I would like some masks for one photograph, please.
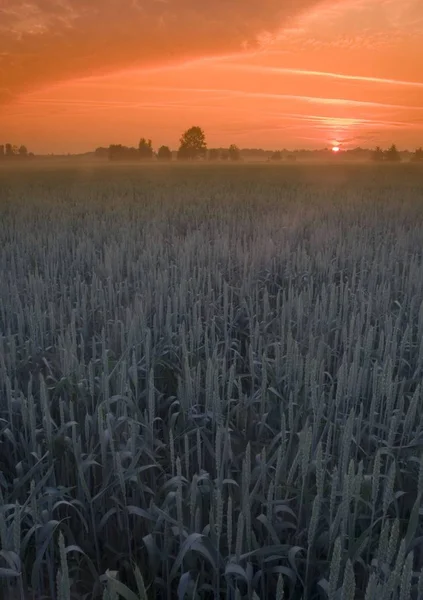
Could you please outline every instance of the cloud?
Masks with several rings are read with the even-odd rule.
[[[80,105],[107,106],[113,107],[116,105],[130,107],[141,107],[151,104],[145,100],[146,94],[160,92],[172,97],[175,105],[177,104],[175,100],[176,95],[181,93],[192,99],[196,94],[215,99],[219,98],[258,99],[280,102],[285,100],[331,107],[357,108],[396,109],[404,109],[408,111],[423,111],[423,106],[411,106],[387,102],[379,102],[367,100],[358,100],[343,98],[301,94],[264,92],[226,88],[175,87],[163,86],[155,86],[141,87],[133,84],[129,89],[134,92],[134,97],[123,104],[120,100],[114,100],[106,97],[102,100],[98,98],[87,100],[86,98],[78,99],[47,97],[36,95],[31,96],[30,103],[34,105],[39,104],[50,104],[76,106]],[[156,101],[151,106],[159,106],[160,101]],[[144,100],[140,101],[139,96],[140,91]],[[198,100],[191,100],[197,106]],[[165,106],[170,106],[167,99]]]
[[[412,81],[389,78],[384,78],[369,76],[352,75],[332,72],[302,69],[275,67],[263,65],[235,65],[232,63],[228,63],[220,67],[229,69],[235,66],[239,70],[260,73],[260,74],[267,73],[286,75],[298,75],[310,77],[317,77],[347,81],[355,81],[367,83],[383,84],[408,87],[423,88],[423,81]]]
[[[100,74],[127,67],[160,65],[198,57],[218,55],[256,47],[294,17],[328,1],[322,0],[222,0],[207,2],[196,0],[3,0],[0,9],[0,78],[4,86],[14,93],[73,78]],[[344,0],[330,0],[336,4]]]

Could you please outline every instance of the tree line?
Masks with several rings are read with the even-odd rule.
[[[33,153],[30,153],[25,145],[18,146],[10,143],[0,144],[0,159],[18,158],[19,159],[26,158],[34,156]]]
[[[379,162],[385,161],[390,162],[401,162],[401,156],[395,144],[392,144],[389,149],[383,150],[381,147],[377,146],[373,153],[372,157],[374,161]],[[421,147],[415,150],[411,157],[411,162],[423,162],[423,148]]]
[[[184,160],[207,159],[213,161],[241,161],[241,151],[236,144],[232,144],[227,148],[208,148],[204,131],[200,126],[193,126],[186,130],[182,135],[179,141],[179,147],[175,154],[177,159]],[[172,159],[174,154],[168,146],[163,145],[158,148],[157,152],[154,151],[151,139],[141,138],[137,147],[130,147],[119,144],[113,144],[106,148],[97,148],[95,152],[96,157],[108,158],[113,161],[120,160],[149,160],[156,158],[161,161],[168,161]],[[311,154],[324,155],[331,155],[331,150],[327,148],[325,150],[313,151],[299,150],[292,152],[286,150],[270,152],[258,149],[244,149],[242,153],[248,156],[261,153],[271,161],[280,161],[284,159],[294,161],[298,158],[306,158]],[[0,144],[0,159],[23,159],[35,156],[25,145],[18,146],[10,143]],[[377,162],[400,162],[402,157],[394,143],[388,149],[384,150],[378,145],[371,154],[372,159]],[[406,152],[406,157],[413,162],[423,162],[423,148],[419,147],[411,154]],[[369,151],[358,148],[354,150],[347,150],[341,154],[352,155],[356,153],[369,155]]]
[[[215,149],[208,149],[205,134],[202,128],[198,126],[193,126],[188,129],[182,134],[176,155],[177,159],[184,160],[193,160],[208,157],[209,160],[231,160],[236,161],[241,159],[240,149],[235,144],[231,144],[227,150]],[[149,160],[155,157],[159,160],[168,161],[172,159],[173,154],[170,148],[164,145],[160,146],[157,152],[154,152],[151,139],[141,138],[137,147],[129,147],[118,144],[111,144],[107,150],[107,155],[110,160]],[[97,149],[96,153],[103,155],[105,149]]]
[[[232,144],[226,149],[212,148],[208,150],[205,134],[202,128],[198,126],[193,126],[186,130],[182,135],[179,141],[179,147],[176,153],[176,159],[187,160],[202,159],[239,161],[241,157],[241,151],[236,144]],[[95,153],[99,156],[107,156],[111,160],[149,160],[155,157],[162,161],[170,161],[173,157],[173,153],[168,146],[160,146],[158,150],[154,152],[151,139],[141,138],[138,147],[129,147],[118,144],[111,145],[107,148],[98,148]],[[372,159],[377,162],[401,162],[401,155],[394,143],[390,148],[384,150],[378,146],[372,153]],[[297,152],[289,152],[273,151],[267,160],[278,161],[283,159],[285,154],[287,160],[295,161]],[[423,162],[423,148],[418,148],[411,156],[412,162]],[[325,149],[329,156],[331,149]],[[344,153],[352,153],[348,151]]]

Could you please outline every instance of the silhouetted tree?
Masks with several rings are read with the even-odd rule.
[[[282,153],[280,151],[277,151],[273,152],[270,158],[275,161],[280,161],[282,158]]]
[[[108,152],[108,156],[110,160],[117,160],[122,154],[122,145],[118,144],[110,144]]]
[[[194,159],[205,156],[207,148],[204,131],[199,126],[193,126],[184,132],[180,140],[180,146],[178,152],[178,159]]]
[[[228,152],[230,160],[235,161],[241,160],[239,159],[241,158],[240,149],[235,144],[231,144],[228,150]]]
[[[390,162],[399,162],[401,159],[400,153],[398,151],[395,144],[393,144],[389,149],[385,151],[385,159]]]
[[[413,154],[411,160],[414,162],[423,162],[423,148],[421,147],[419,148],[417,148]]]
[[[160,160],[171,160],[172,158],[172,153],[168,146],[167,146],[162,145],[159,149],[157,154],[157,158]]]
[[[4,159],[4,158],[17,160],[21,159],[25,159],[29,157],[33,157],[34,155],[33,153],[29,153],[27,147],[24,145],[19,146],[9,143],[4,144],[6,145],[0,144],[0,159]]]
[[[383,150],[378,146],[377,146],[374,151],[372,155],[372,159],[377,162],[383,161],[385,157],[384,154]]]
[[[220,153],[218,149],[210,149],[208,153],[208,159],[212,161],[214,160],[218,160],[220,157]]]
[[[151,139],[149,139],[141,138],[139,144],[138,148],[139,154],[141,159],[151,159],[153,156],[152,142]]]
[[[95,149],[94,153],[96,157],[101,158],[107,158],[109,154],[109,148],[101,147],[99,147]]]
[[[229,159],[229,152],[226,150],[222,150],[220,154],[220,159],[225,161]]]
[[[109,145],[109,160],[139,160],[139,152],[137,148],[131,147],[127,147],[120,144],[114,145]]]

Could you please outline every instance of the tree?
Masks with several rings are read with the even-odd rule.
[[[419,148],[417,148],[414,153],[411,160],[414,162],[423,162],[423,148],[421,147]]]
[[[117,160],[121,158],[122,154],[123,146],[120,144],[111,144],[109,147],[108,154],[109,160]]]
[[[153,156],[152,142],[151,139],[149,139],[141,138],[139,144],[138,148],[139,154],[141,159],[151,159]]]
[[[162,145],[159,149],[157,154],[157,158],[160,160],[171,160],[172,158],[172,153],[168,146],[167,146]]]
[[[204,131],[199,126],[193,126],[184,132],[180,140],[180,146],[178,152],[178,159],[194,159],[205,156],[207,148]]]
[[[208,153],[208,159],[212,161],[215,160],[219,160],[220,156],[220,153],[218,149],[210,149]]]
[[[280,151],[277,151],[273,152],[270,158],[275,161],[280,161],[282,158],[282,153]]]
[[[11,143],[6,143],[5,148],[5,155],[8,157],[10,157],[14,155],[14,148]]]
[[[220,154],[220,159],[223,160],[228,160],[229,158],[229,154],[227,150],[222,150]]]
[[[239,159],[241,158],[240,149],[235,144],[231,144],[228,150],[228,152],[230,160],[235,161],[241,160]]]
[[[19,156],[24,158],[28,156],[28,151],[26,147],[27,146],[21,145],[18,150]]]
[[[377,162],[383,161],[384,159],[384,153],[382,149],[378,146],[377,146],[372,155],[372,159]]]
[[[94,153],[96,157],[101,158],[107,158],[109,154],[109,148],[103,147],[99,147],[97,148],[96,148]]]
[[[5,154],[5,148],[3,144],[1,144],[0,147],[0,159],[4,158]]]
[[[394,162],[398,162],[402,159],[397,149],[395,144],[394,144],[386,151],[385,152],[385,157],[387,161]]]
[[[109,145],[109,160],[139,160],[139,152],[137,148],[131,147],[127,147],[120,144]]]

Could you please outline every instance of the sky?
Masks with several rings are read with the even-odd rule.
[[[137,145],[140,137],[152,138],[154,148],[164,144],[176,150],[182,132],[193,124],[203,127],[209,147],[227,146],[233,142],[241,147],[276,149],[321,148],[337,144],[342,148],[385,146],[395,143],[401,149],[423,146],[423,4],[422,0],[5,0],[0,0],[0,143],[26,144],[35,153],[83,152],[114,143]]]

